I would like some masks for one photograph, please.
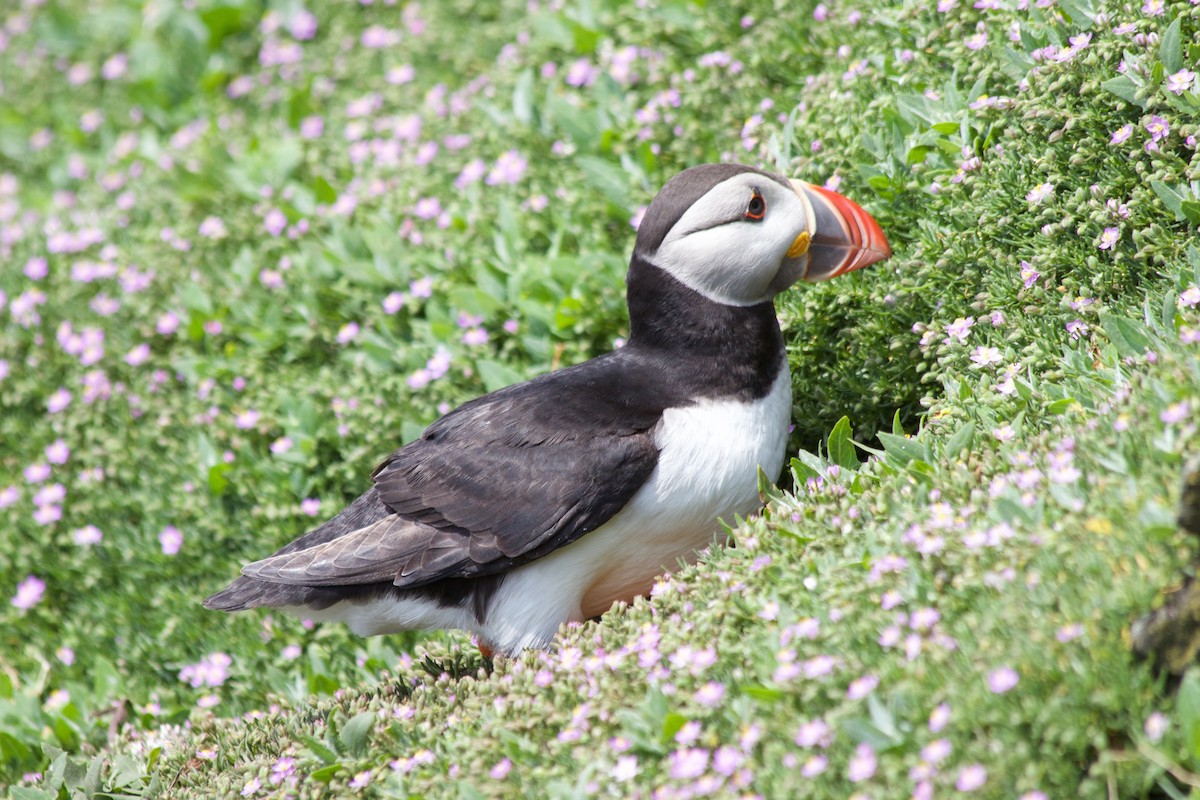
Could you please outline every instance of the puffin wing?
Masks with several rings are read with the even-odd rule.
[[[571,390],[573,381],[537,380],[472,401],[434,423],[420,438],[394,453],[373,472],[374,490],[389,515],[315,546],[282,552],[242,568],[246,576],[270,582],[312,586],[330,586],[388,582],[402,588],[420,586],[446,578],[472,577],[494,573],[541,557],[600,527],[627,504],[653,471],[659,458],[653,428],[662,410],[629,415],[613,414],[597,397]]]

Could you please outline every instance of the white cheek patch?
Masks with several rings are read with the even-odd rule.
[[[769,287],[783,255],[769,240],[756,236],[747,236],[746,227],[761,228],[763,223],[731,223],[726,225],[695,232],[674,241],[666,240],[653,258],[656,264],[681,282],[714,302],[737,306],[757,305],[773,296]]]
[[[773,184],[760,188],[767,203],[766,217],[760,222],[742,220],[752,192],[751,185],[740,177],[717,186],[688,209],[663,240],[651,261],[685,285],[711,300],[725,305],[750,306],[770,300],[776,292],[773,284],[789,248],[800,231],[804,230],[806,218],[802,205],[793,192]]]

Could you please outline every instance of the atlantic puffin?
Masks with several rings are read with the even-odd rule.
[[[830,279],[889,257],[890,247],[878,223],[857,204],[832,191],[744,165],[724,163],[690,167],[668,181],[649,205],[638,228],[626,281],[630,331],[625,345],[601,356],[471,400],[437,420],[417,439],[393,452],[371,474],[373,485],[337,515],[268,557],[243,566],[240,577],[203,602],[210,609],[232,611],[261,607],[281,609],[318,621],[343,621],[359,636],[438,628],[468,630],[486,655],[549,647],[561,624],[599,616],[614,604],[648,593],[659,576],[721,538],[721,523],[759,508],[758,469],[776,480],[784,462],[792,406],[789,368],[772,298],[796,282]]]

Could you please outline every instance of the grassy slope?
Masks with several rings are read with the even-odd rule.
[[[15,366],[0,387],[7,484],[60,436],[72,446],[65,520],[48,528],[30,520],[32,487],[7,509],[15,582],[29,572],[47,578],[47,597],[32,609],[0,611],[4,766],[11,780],[67,745],[43,786],[88,785],[203,797],[257,791],[397,796],[726,793],[892,796],[929,780],[942,792],[984,771],[983,795],[1177,792],[1163,765],[1197,766],[1187,730],[1197,717],[1128,655],[1123,630],[1191,556],[1171,519],[1183,454],[1194,450],[1200,367],[1188,334],[1200,321],[1179,295],[1200,282],[1200,253],[1187,254],[1195,228],[1165,209],[1150,181],[1195,180],[1196,106],[1162,87],[1163,76],[1196,59],[1196,7],[1179,2],[1158,18],[1126,6],[1046,10],[934,12],[907,5],[814,21],[812,8],[589,10],[487,19],[469,3],[422,9],[426,30],[383,52],[359,45],[370,24],[404,29],[391,10],[371,7],[324,17],[292,70],[257,63],[264,40],[291,42],[252,6],[209,6],[147,18],[118,7],[87,18],[40,10],[6,52],[4,82],[20,113],[4,117],[0,148],[32,230],[47,220],[100,228],[118,252],[98,257],[157,272],[149,290],[121,294],[121,310],[102,319],[88,305],[99,287],[67,278],[76,256],[52,253],[41,326],[6,321],[1,354]],[[855,469],[843,427],[824,445],[838,471],[811,457],[795,462],[797,496],[781,494],[724,549],[662,584],[655,598],[565,634],[560,650],[486,670],[457,637],[428,643],[432,662],[396,655],[403,640],[360,642],[338,630],[204,614],[193,604],[240,560],[296,533],[300,498],[321,497],[327,510],[361,488],[360,474],[403,433],[409,437],[445,403],[604,349],[621,331],[620,275],[636,206],[680,166],[726,156],[767,162],[812,181],[832,176],[876,213],[898,252],[892,262],[850,279],[791,293],[780,305],[794,355],[799,443],[811,449],[844,413],[868,436],[928,412],[919,438],[877,437],[887,454]],[[418,169],[415,144],[401,149],[401,168],[356,151],[343,132],[364,96],[367,122],[414,111],[441,153]],[[76,389],[88,369],[54,343],[61,320],[106,330],[106,373],[131,388],[86,405]],[[516,185],[451,187],[463,164],[517,148],[531,163]],[[577,58],[607,66],[624,45],[642,45],[632,82],[572,87],[564,80]],[[127,78],[68,87],[53,57],[96,65],[123,48],[134,54]],[[213,651],[231,654],[233,675],[219,687],[188,687],[179,670]],[[455,368],[420,391],[404,380],[444,345]],[[1093,37],[1073,59],[1034,62],[1030,54],[1088,30]],[[272,207],[312,226],[293,241],[263,233]],[[484,349],[459,342],[458,314],[481,315],[492,339]],[[92,176],[122,173],[138,202],[121,210]],[[434,280],[432,297],[409,296],[392,316],[379,303],[423,276]],[[155,536],[168,523],[185,530],[183,559],[161,554]],[[4,255],[17,266],[47,250],[41,237],[24,235]],[[1151,113],[1168,117],[1172,131],[1154,153],[1144,149]],[[414,213],[419,198],[436,196],[448,211],[444,229]],[[66,412],[43,417],[47,396],[62,384],[78,394]],[[89,522],[104,529],[104,545],[83,551],[69,532]],[[428,89],[444,79],[462,106],[441,116]],[[176,336],[156,335],[153,320],[171,310],[184,319]],[[78,115],[94,106],[106,120],[94,135],[78,133]],[[1156,745],[1142,727],[1160,709],[1172,723]],[[0,278],[11,302],[32,283],[9,269]],[[795,743],[803,722],[828,726],[816,747]],[[212,240],[195,232],[207,216],[221,217],[229,234]],[[385,70],[410,60],[415,82],[387,84]],[[322,116],[325,132],[311,141],[297,134],[305,117]],[[230,80],[265,75],[245,96],[228,97]],[[944,326],[969,315],[978,321],[961,343]],[[57,134],[49,148],[31,149],[28,137],[43,125]],[[131,723],[100,755],[113,713]],[[988,677],[1010,669],[1020,682],[998,694]],[[121,360],[139,342],[152,344],[146,365]],[[70,176],[71,153],[84,158],[90,178]],[[979,347],[997,347],[998,364],[978,366]],[[1098,248],[1106,227],[1120,229],[1116,248]],[[79,477],[95,465],[106,471],[100,488]],[[950,721],[934,732],[929,715],[944,704]],[[267,446],[286,434],[296,446],[278,455]],[[1134,133],[1121,147],[1107,142],[1126,123]],[[925,746],[944,738],[951,748],[943,761]],[[1055,187],[1040,203],[1026,198],[1042,182]],[[1130,79],[1108,88],[1124,55]],[[63,645],[77,651],[70,668],[53,655]],[[259,276],[264,267],[281,271],[282,289]],[[352,216],[336,209],[339,196],[358,201]],[[471,133],[461,153],[443,137]],[[51,189],[76,192],[73,212]],[[198,118],[192,140],[171,135]],[[647,105],[668,119],[637,120]],[[352,321],[359,336],[333,344]],[[166,225],[190,243],[172,248]],[[155,729],[191,718],[190,730]],[[35,39],[46,52],[22,61]]]

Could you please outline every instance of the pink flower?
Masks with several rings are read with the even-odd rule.
[[[865,675],[851,682],[847,691],[847,699],[854,700],[860,699],[866,696],[878,686],[879,682],[879,678],[874,675]]]
[[[1155,711],[1146,720],[1144,724],[1144,730],[1148,738],[1151,742],[1156,743],[1161,740],[1169,728],[1170,724],[1169,720],[1163,713]]]
[[[124,360],[132,366],[138,366],[146,362],[150,356],[150,349],[147,344],[143,343],[132,348],[126,355]]]
[[[486,164],[482,159],[476,158],[466,164],[454,182],[455,188],[462,189],[469,185],[478,181],[487,173],[487,168]]]
[[[1196,79],[1196,73],[1185,68],[1167,77],[1167,89],[1177,95],[1181,94],[1192,89]]]
[[[319,512],[320,504],[320,500],[316,498],[307,498],[301,501],[301,512],[308,516],[315,517]]]
[[[197,663],[184,666],[180,671],[179,676],[181,681],[187,683],[194,688],[209,687],[220,687],[228,677],[228,670],[232,663],[232,657],[222,652],[216,652],[205,656]]]
[[[409,291],[412,297],[417,298],[428,298],[432,296],[433,288],[433,282],[431,278],[425,277],[410,282]]]
[[[951,709],[949,705],[942,703],[935,707],[930,715],[928,726],[930,731],[934,733],[940,732],[948,724],[951,713]]]
[[[1157,142],[1167,137],[1170,131],[1169,122],[1164,118],[1157,115],[1153,115],[1144,127],[1151,134],[1153,142]]]
[[[177,554],[181,548],[183,541],[183,536],[181,532],[173,526],[169,525],[159,533],[158,538],[160,542],[162,553],[166,555],[173,556]]]
[[[828,763],[827,758],[822,755],[814,755],[807,760],[802,767],[801,774],[805,777],[814,777],[822,773],[826,770]]]
[[[1160,420],[1165,424],[1171,425],[1178,424],[1187,421],[1190,417],[1190,403],[1186,400],[1182,400],[1168,406],[1160,415]]]
[[[962,792],[966,792],[973,791],[981,787],[985,784],[987,777],[986,771],[982,765],[978,764],[973,764],[963,768],[959,773],[955,785],[958,790]]]
[[[953,322],[946,325],[945,330],[947,337],[944,342],[948,344],[953,340],[960,342],[965,342],[975,321],[973,317],[958,318]]]
[[[620,756],[617,761],[611,772],[613,779],[622,782],[632,779],[638,772],[638,760],[636,756]]]
[[[938,739],[922,748],[920,755],[922,760],[932,765],[936,765],[950,755],[952,747],[949,741],[945,739]]]
[[[828,724],[822,719],[816,719],[802,724],[798,730],[794,740],[797,746],[803,747],[826,746],[829,741],[830,730]]]
[[[599,69],[594,66],[585,58],[580,58],[571,64],[568,70],[566,81],[569,85],[576,87],[590,86],[599,75]]]
[[[671,753],[668,758],[670,778],[678,780],[684,780],[696,778],[703,774],[708,766],[709,754],[707,750],[702,748],[683,748]]]
[[[1116,227],[1106,227],[1101,235],[1098,246],[1102,250],[1110,250],[1116,245],[1120,238],[1120,229]]]
[[[276,208],[272,208],[267,214],[264,219],[264,228],[273,236],[279,236],[283,231],[287,224],[287,219],[284,213],[280,210]]]
[[[979,50],[986,46],[988,42],[988,37],[986,31],[981,31],[967,38],[965,44],[968,49],[974,51]]]
[[[45,453],[47,460],[50,464],[60,465],[66,463],[71,451],[62,438],[56,440],[45,448]]]
[[[874,750],[868,743],[859,744],[849,762],[847,778],[852,782],[859,782],[868,779],[874,775],[877,765],[877,760]]]
[[[336,338],[337,343],[344,345],[354,340],[358,336],[360,329],[358,322],[349,322],[340,328]]]
[[[1016,686],[1019,681],[1019,674],[1011,668],[1006,666],[994,670],[988,674],[987,681],[990,691],[997,694],[1002,694],[1007,692]]]
[[[389,314],[394,314],[402,308],[406,300],[406,296],[403,292],[393,291],[383,300],[382,305],[385,312]]]
[[[10,601],[13,606],[21,610],[27,610],[37,604],[43,599],[46,587],[45,582],[31,574],[18,584],[17,591]]]
[[[485,183],[489,185],[495,185],[503,183],[510,184],[516,184],[524,174],[527,168],[527,160],[516,150],[510,150],[501,154],[496,163],[486,178]]]
[[[1128,140],[1132,134],[1133,130],[1133,124],[1126,124],[1113,133],[1110,139],[1110,144],[1115,145],[1120,144]]]
[[[95,545],[101,542],[103,537],[102,531],[94,525],[89,524],[81,528],[76,529],[72,534],[72,538],[75,544],[81,546],[88,546]]]
[[[71,394],[64,388],[60,388],[53,393],[47,401],[47,409],[48,413],[53,414],[58,413],[65,409],[70,403],[72,398]]]
[[[489,340],[489,336],[486,330],[482,328],[472,328],[464,333],[462,337],[462,342],[467,345],[472,346],[476,346],[486,344]]]
[[[300,136],[306,139],[315,139],[322,135],[324,128],[324,121],[322,117],[318,115],[310,115],[301,120],[299,128]]]
[[[248,410],[238,414],[235,418],[235,427],[242,430],[246,430],[254,428],[260,417],[260,413],[255,410]]]
[[[489,772],[489,776],[494,780],[503,780],[509,773],[512,769],[513,765],[512,761],[508,758],[504,758],[493,766]]]
[[[1055,187],[1052,183],[1045,182],[1035,186],[1025,197],[1028,202],[1034,205],[1039,204],[1048,197],[1053,195]]]
[[[723,684],[714,681],[710,681],[696,691],[694,697],[697,703],[702,706],[711,708],[719,704],[723,698],[725,693],[725,688]]]
[[[302,9],[293,15],[289,23],[289,31],[294,38],[298,40],[310,40],[315,36],[318,28],[318,22],[316,17],[309,11]]]

